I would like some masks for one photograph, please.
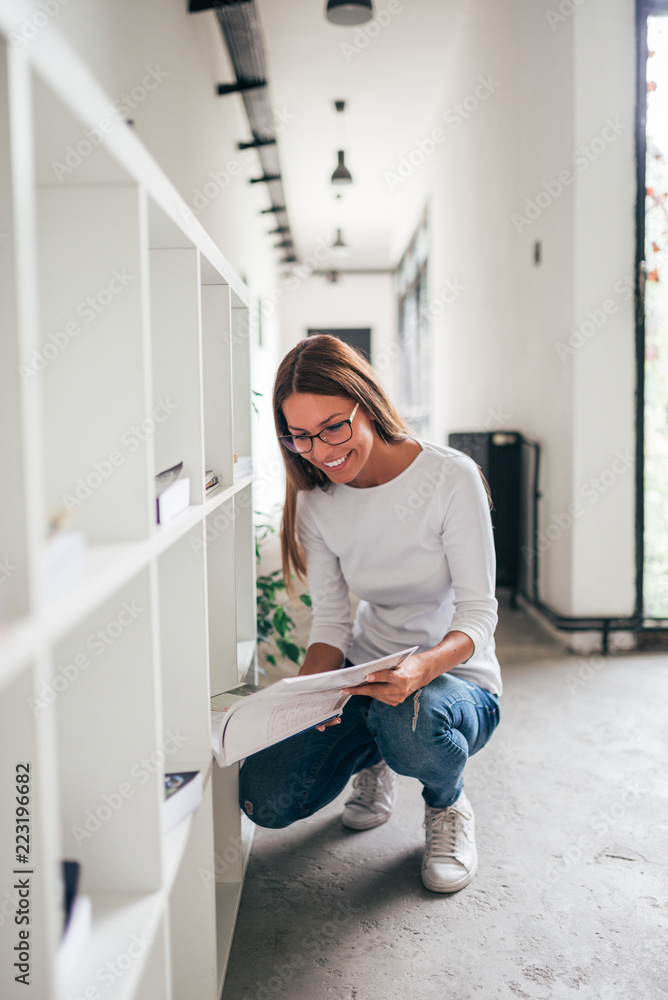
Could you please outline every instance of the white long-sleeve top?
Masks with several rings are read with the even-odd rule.
[[[495,554],[487,496],[476,463],[460,451],[419,441],[422,450],[408,467],[390,481],[374,487],[358,488],[339,483],[299,493],[297,508],[297,532],[305,553],[314,616],[308,644],[324,642],[337,648],[354,663],[361,663],[418,644],[421,652],[437,645],[449,631],[459,630],[470,636],[476,649],[470,658],[450,671],[499,695],[503,689],[493,635],[498,618],[495,594]],[[349,589],[360,598],[355,622],[351,621]]]

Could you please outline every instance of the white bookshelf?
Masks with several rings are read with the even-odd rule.
[[[111,112],[111,102],[52,26],[15,52],[8,40],[19,27],[24,7],[14,0],[0,0],[0,430],[3,476],[0,498],[0,720],[5,765],[0,773],[0,995],[7,1000],[27,994],[14,979],[14,869],[30,872],[30,994],[48,1000],[104,996],[108,1000],[216,1000],[221,991],[253,831],[237,807],[238,767],[220,769],[211,759],[209,697],[243,679],[255,680],[255,576],[252,475],[235,476],[234,457],[252,455],[249,292],[127,125]],[[58,870],[63,857],[82,862],[81,892],[92,898],[93,932],[73,974],[63,983],[55,975],[61,916]],[[74,496],[69,529],[85,536],[85,561],[78,578],[46,586],[47,516]],[[162,772],[181,769],[201,770],[205,796],[198,810],[166,835],[161,831]],[[166,525],[155,525],[154,474],[180,461],[191,482],[191,507]],[[15,763],[31,762],[30,866],[15,863]],[[70,172],[58,177],[52,166],[105,118],[113,125]],[[204,472],[213,467],[221,483],[205,497]]]

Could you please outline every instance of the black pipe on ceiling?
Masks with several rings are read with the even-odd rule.
[[[206,10],[215,10],[236,78],[234,83],[218,84],[217,91],[220,95],[238,93],[243,100],[252,138],[251,142],[238,142],[238,149],[256,149],[263,171],[262,177],[250,178],[250,183],[266,183],[271,206],[260,214],[274,213],[280,231],[292,243],[279,162],[275,117],[269,99],[264,51],[257,11],[254,0],[189,0],[189,12],[194,13]],[[293,263],[298,259],[291,253],[287,262]]]

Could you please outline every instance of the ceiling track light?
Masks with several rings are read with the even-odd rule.
[[[257,149],[271,145],[276,145],[276,138],[258,138],[247,142],[238,142],[237,146],[239,150]]]
[[[331,23],[343,26],[352,26],[365,23],[373,17],[373,9],[372,0],[328,0],[325,12],[325,17]]]
[[[236,94],[255,89],[266,88],[267,84],[265,80],[238,80],[234,83],[226,84],[218,84],[216,89],[219,96],[225,96],[231,94]]]

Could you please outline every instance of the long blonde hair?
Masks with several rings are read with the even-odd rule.
[[[386,443],[397,443],[411,435],[411,430],[389,400],[373,368],[359,352],[332,335],[318,334],[304,339],[285,356],[277,371],[273,394],[273,406],[276,431],[279,436],[289,433],[282,407],[286,399],[295,393],[346,397],[361,404],[374,422],[380,438]],[[305,557],[296,532],[296,508],[298,492],[329,484],[329,478],[302,456],[282,448],[286,472],[286,493],[280,531],[283,575],[288,594],[294,593],[293,574],[304,581],[306,572]]]

